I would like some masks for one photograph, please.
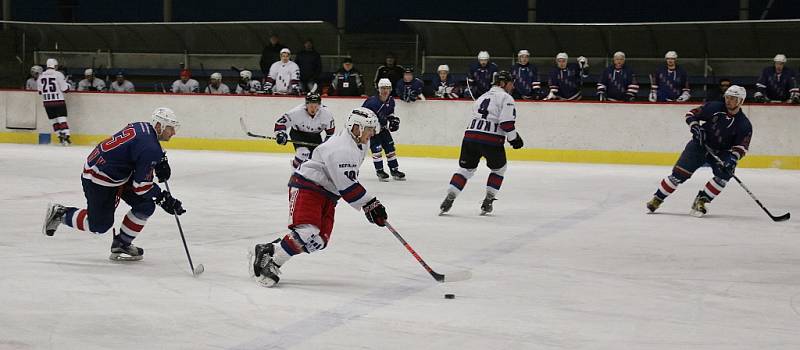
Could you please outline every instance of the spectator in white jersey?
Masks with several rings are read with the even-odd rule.
[[[187,69],[183,69],[180,73],[180,79],[173,82],[172,87],[172,93],[199,93],[199,82],[196,80],[191,78],[191,72]]]
[[[209,83],[204,92],[207,94],[230,94],[230,90],[228,86],[222,82],[222,76],[220,72],[216,72],[211,74]]]
[[[36,91],[37,89],[38,84],[37,80],[40,75],[43,71],[42,67],[38,65],[35,65],[31,67],[30,72],[30,78],[27,79],[25,87],[26,90],[31,90]]]
[[[124,72],[118,71],[115,76],[115,81],[110,84],[109,92],[125,92],[130,93],[135,92],[135,88],[134,84],[125,78]]]
[[[84,79],[78,82],[77,91],[96,91],[103,92],[106,88],[105,82],[94,75],[94,69],[89,68],[84,71]]]

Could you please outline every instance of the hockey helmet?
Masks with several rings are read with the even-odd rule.
[[[210,79],[213,80],[221,80],[222,78],[222,77],[221,73],[217,72],[215,72],[211,74]]]
[[[564,52],[562,52],[557,54],[556,59],[557,60],[561,59],[568,60],[568,54]]]
[[[169,108],[165,107],[158,107],[152,114],[152,120],[151,124],[155,127],[158,122],[162,125],[162,129],[167,126],[172,126],[175,131],[177,132],[180,126],[180,123],[175,115],[174,111]]]
[[[774,58],[774,62],[786,63],[787,62],[787,58],[786,55],[782,54],[777,54]]]
[[[490,58],[490,56],[488,52],[486,51],[480,51],[477,56],[478,60],[489,60]]]
[[[37,65],[35,65],[31,67],[30,72],[33,76],[33,74],[38,74],[42,73],[43,70],[41,66]]]
[[[315,92],[310,92],[306,94],[305,100],[306,104],[313,103],[321,104],[321,96],[319,93]]]
[[[449,72],[450,70],[449,66],[447,65],[439,65],[437,69],[437,72],[446,71],[444,72]]]
[[[54,68],[54,69],[59,65],[58,61],[54,58],[48,58],[46,62],[46,67],[49,68]]]
[[[739,101],[738,105],[742,104],[746,98],[746,89],[743,87],[736,85],[732,85],[725,91],[724,96],[731,96],[735,97],[739,99]]]
[[[383,78],[379,80],[378,84],[378,88],[387,87],[391,89],[392,88],[392,84],[389,79],[385,78]]]
[[[620,58],[625,59],[626,57],[625,53],[621,51],[618,51],[614,53],[613,58]]]
[[[413,67],[405,67],[404,70],[404,74],[407,73],[413,74],[414,72],[414,71]]]
[[[94,74],[94,73],[93,69],[89,68],[84,70],[84,76],[93,76]]]
[[[351,111],[345,123],[345,127],[352,137],[356,137],[357,136],[352,134],[353,126],[358,125],[360,128],[360,132],[363,133],[366,128],[375,128],[375,134],[380,133],[380,125],[376,114],[370,109],[363,107],[358,107]]]
[[[520,50],[517,55],[518,57],[523,56],[530,56],[530,52],[528,50],[522,49],[524,50]]]
[[[493,79],[493,84],[497,85],[501,82],[513,82],[513,78],[511,74],[507,71],[503,70],[498,72],[494,74]]]
[[[665,55],[665,59],[677,59],[678,57],[676,51],[668,51]]]
[[[241,70],[239,74],[242,79],[251,79],[252,77],[252,72],[248,70]]]

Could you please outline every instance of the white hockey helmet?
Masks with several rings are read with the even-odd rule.
[[[54,69],[59,65],[58,61],[54,58],[48,58],[46,62],[46,67],[49,68],[54,68]]]
[[[252,77],[252,72],[248,70],[241,70],[239,74],[242,79],[251,79]]]
[[[174,111],[169,108],[165,107],[158,107],[152,114],[152,120],[151,124],[155,127],[158,122],[162,125],[162,129],[167,126],[172,126],[177,133],[180,126],[180,123],[175,115]]]
[[[621,51],[618,51],[614,53],[613,58],[620,58],[625,59],[626,57],[625,53]]]
[[[524,55],[526,56],[530,56],[530,52],[528,50],[522,49],[524,50],[520,50],[517,55],[519,57]]]
[[[786,63],[787,62],[787,58],[786,55],[782,54],[777,54],[774,58],[774,62]]]
[[[291,53],[290,49],[286,48],[284,48],[280,50],[280,54],[287,53],[287,54],[291,54]]]
[[[665,59],[677,59],[678,57],[676,51],[668,51],[665,55]]]
[[[568,60],[568,54],[564,52],[563,52],[556,54],[556,60],[562,59],[567,60]]]
[[[438,72],[444,71],[449,72],[450,70],[449,66],[445,64],[446,65],[439,65],[437,69],[437,73]]]
[[[221,73],[217,72],[215,72],[211,74],[210,79],[213,80],[221,80],[222,78],[222,77]]]
[[[383,78],[379,80],[378,84],[378,88],[385,87],[392,88],[392,84],[389,79],[385,78]]]
[[[737,85],[732,85],[725,91],[724,96],[731,96],[735,97],[739,99],[739,101],[738,105],[742,105],[746,97],[747,93],[745,88]]]
[[[489,60],[490,58],[490,56],[488,52],[486,51],[480,51],[477,56],[478,60]]]
[[[348,116],[345,125],[346,130],[351,136],[356,137],[352,132],[353,127],[357,124],[360,128],[360,133],[364,132],[365,128],[375,128],[375,134],[380,133],[380,125],[376,114],[370,109],[363,107],[359,107],[352,110]]]
[[[87,69],[85,69],[84,74],[86,76],[93,76],[94,74],[93,69],[89,68]]]
[[[37,65],[35,65],[31,67],[30,72],[33,76],[33,74],[38,74],[42,73],[43,70],[41,66]]]

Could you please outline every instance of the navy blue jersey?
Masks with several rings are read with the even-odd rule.
[[[83,171],[82,177],[102,186],[111,187],[116,187],[131,183],[133,192],[140,196],[153,197],[161,192],[160,188],[153,182],[153,167],[162,159],[164,154],[153,126],[147,122],[135,122],[128,125],[123,129],[97,145],[87,159]]]
[[[749,144],[752,136],[752,126],[749,120],[743,112],[741,108],[737,114],[733,115],[729,114],[724,102],[716,101],[706,103],[702,106],[693,109],[686,114],[686,122],[689,126],[695,123],[701,123],[706,135],[705,144],[717,151],[729,151],[740,159],[744,157],[749,148]]]
[[[651,89],[657,89],[657,102],[674,101],[682,94],[690,91],[688,76],[687,72],[682,68],[677,65],[675,70],[669,70],[666,64],[659,67],[651,77]]]
[[[623,65],[621,69],[616,69],[614,65],[609,65],[604,71],[601,76],[601,80],[597,84],[597,90],[598,94],[604,92],[609,99],[622,101],[626,101],[636,96],[639,88],[636,77],[632,70],[625,65]]]
[[[471,64],[467,77],[469,80],[470,88],[474,94],[474,98],[477,98],[481,95],[489,90],[492,86],[493,75],[499,70],[496,63],[490,62],[484,67],[480,66],[479,62],[475,62]]]
[[[416,101],[419,96],[423,91],[424,84],[421,80],[417,78],[413,78],[410,82],[407,82],[403,79],[398,80],[395,84],[395,95],[400,99],[406,102]]]
[[[461,93],[461,89],[456,83],[452,76],[448,75],[446,80],[443,81],[437,76],[432,83],[433,84],[434,96],[440,98],[455,99],[459,98]]]
[[[769,99],[783,101],[788,100],[793,92],[800,92],[797,83],[794,71],[785,66],[780,74],[777,73],[775,67],[771,66],[764,69],[757,83],[757,90],[763,94]]]
[[[540,94],[541,84],[536,66],[532,64],[526,64],[524,65],[517,63],[512,66],[512,71],[511,71],[514,81],[515,92],[521,96],[530,97]]]
[[[394,115],[395,107],[395,102],[393,97],[389,96],[386,102],[381,102],[380,98],[378,95],[367,98],[361,106],[372,110],[376,114],[379,120],[382,129],[387,126],[387,118]]]
[[[583,80],[586,76],[583,71],[577,63],[568,63],[565,69],[561,69],[557,66],[555,66],[549,75],[548,83],[550,92],[561,98],[570,100],[579,99],[581,96],[581,87]]]

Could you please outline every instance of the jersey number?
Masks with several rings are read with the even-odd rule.
[[[355,182],[357,179],[357,172],[353,170],[349,170],[351,171],[345,171],[344,174],[346,177]]]
[[[55,82],[55,78],[44,78],[44,77],[40,79],[41,88],[41,92],[44,93],[51,92],[55,92],[57,91],[57,87]]]
[[[100,149],[104,152],[108,152],[114,149],[131,140],[136,137],[136,133],[134,127],[127,127],[117,134],[106,140],[100,144]]]
[[[486,98],[481,104],[478,110],[478,113],[482,115],[482,119],[487,119],[487,117],[489,113],[488,109],[490,102],[490,98]]]

